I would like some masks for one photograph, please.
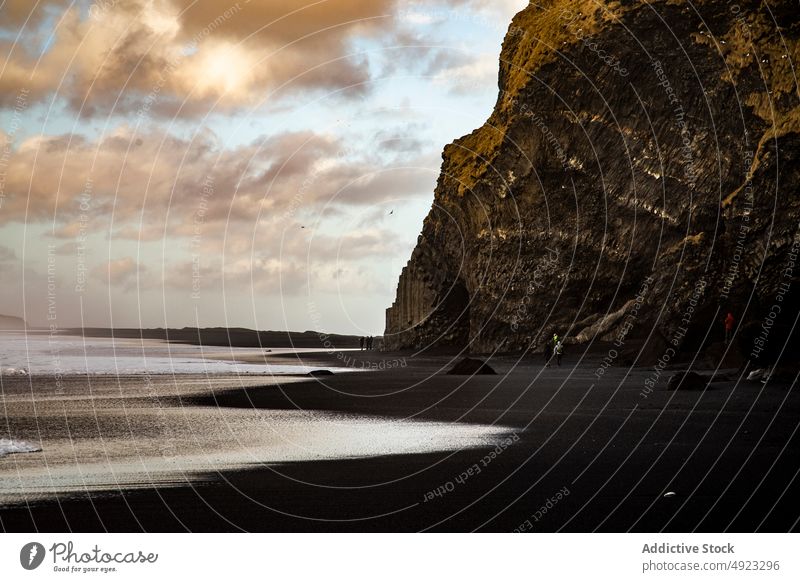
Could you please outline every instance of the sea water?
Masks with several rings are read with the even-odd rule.
[[[158,339],[97,338],[56,334],[29,332],[0,332],[0,376],[40,375],[106,375],[215,374],[238,375],[305,374],[315,368],[302,365],[254,364],[237,361],[237,355],[242,357],[256,353],[252,348],[224,348],[171,343]]]
[[[385,418],[367,415],[316,411],[194,406],[181,397],[244,389],[291,391],[291,386],[309,380],[296,375],[311,370],[308,366],[248,364],[237,361],[237,356],[258,353],[251,349],[208,348],[149,340],[52,336],[46,333],[0,333],[0,368],[28,374],[27,378],[9,378],[0,371],[0,395],[4,425],[0,437],[0,506],[89,491],[173,486],[206,480],[221,472],[299,462],[407,454],[422,454],[496,445],[510,433],[508,427]],[[275,349],[273,353],[294,351]]]

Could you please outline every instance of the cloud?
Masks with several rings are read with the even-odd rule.
[[[310,243],[307,255],[314,260],[326,263],[359,259],[387,257],[393,256],[405,249],[398,236],[394,233],[388,230],[373,228],[363,228],[359,230],[351,230],[337,237],[325,235],[317,236]]]
[[[387,152],[392,153],[407,154],[411,152],[420,152],[432,149],[436,149],[436,144],[422,139],[418,136],[425,134],[425,127],[419,123],[408,123],[403,127],[394,129],[382,130],[376,132],[373,139],[375,147]]]
[[[224,234],[218,228],[230,228],[237,223],[251,225],[259,221],[284,222],[287,217],[315,214],[324,208],[374,204],[391,199],[430,196],[440,161],[433,152],[407,151],[404,156],[396,147],[383,148],[393,159],[388,168],[378,149],[350,150],[345,139],[307,131],[279,133],[233,149],[224,149],[215,134],[203,130],[189,140],[158,130],[140,133],[124,125],[94,142],[80,136],[35,136],[23,140],[10,156],[6,170],[5,197],[0,222],[42,222],[50,224],[60,239],[75,239],[83,233],[110,232],[115,236],[142,241],[181,236]]]
[[[63,0],[40,0],[36,3],[29,0],[4,0],[0,5],[0,27],[5,28],[18,27],[25,25],[29,27],[37,24],[47,15],[47,10],[55,6],[63,6],[67,3]]]
[[[251,106],[276,92],[276,99],[298,91],[316,90],[333,91],[350,88],[352,95],[365,93],[370,74],[367,61],[351,56],[353,38],[380,34],[380,30],[390,25],[395,0],[309,2],[305,7],[289,0],[261,2],[206,0],[127,0],[123,2],[108,0],[93,3],[86,14],[77,7],[50,3],[33,11],[35,18],[25,23],[23,3],[15,2],[5,10],[11,17],[0,25],[6,32],[0,46],[0,55],[7,61],[0,77],[0,104],[11,105],[13,95],[22,87],[29,91],[32,99],[44,99],[56,93],[85,115],[134,112],[152,115],[192,115],[217,107]],[[50,23],[36,27],[57,8],[57,18],[53,18],[52,38],[41,55],[41,40]],[[23,42],[12,42],[19,33]]]
[[[137,282],[141,283],[141,287],[147,287],[147,279],[142,277],[147,271],[147,267],[139,263],[131,257],[122,257],[122,258],[111,260],[92,269],[92,274],[96,280],[108,283],[109,285],[122,287],[125,291],[134,290],[137,286]]]
[[[6,195],[0,222],[46,223],[60,243],[55,252],[60,255],[76,255],[80,240],[88,258],[104,256],[109,245],[133,243],[162,245],[164,265],[152,267],[138,284],[145,287],[160,284],[154,274],[164,270],[169,288],[191,289],[194,271],[201,268],[204,288],[222,289],[222,283],[263,293],[298,291],[310,282],[324,283],[320,278],[333,264],[352,271],[356,262],[408,253],[397,237],[376,220],[358,220],[391,201],[430,196],[440,167],[439,155],[394,147],[408,138],[409,126],[383,132],[364,142],[362,151],[351,149],[347,139],[306,131],[275,134],[236,148],[224,149],[213,132],[201,131],[192,139],[176,137],[162,131],[139,132],[123,125],[104,137],[93,141],[81,136],[33,136],[22,141],[9,157],[6,175]],[[144,269],[129,256],[91,267],[93,278],[128,292],[137,287],[137,275]]]
[[[16,254],[14,250],[4,245],[0,245],[0,262],[5,262],[14,261],[17,259]]]
[[[350,290],[374,288],[378,283],[374,269],[363,267],[362,261],[378,258],[385,259],[398,253],[402,247],[393,233],[373,231],[351,232],[340,238],[323,235],[308,239],[273,240],[265,246],[260,244],[255,252],[251,240],[246,242],[251,251],[234,254],[226,254],[224,259],[218,254],[200,253],[187,260],[168,259],[164,283],[169,288],[189,295],[207,293],[219,294],[223,291],[261,295],[293,295],[313,289],[334,293],[339,280]],[[358,276],[351,280],[347,274]]]
[[[9,157],[6,175],[4,208],[0,221],[55,221],[62,239],[76,237],[82,227],[94,232],[109,226],[102,221],[113,220],[115,227],[143,222],[152,236],[160,223],[162,235],[166,226],[190,226],[198,219],[207,222],[226,220],[230,214],[243,217],[252,216],[261,202],[271,202],[264,197],[271,184],[295,180],[319,160],[331,154],[335,147],[329,138],[308,132],[284,133],[254,144],[228,150],[222,149],[216,136],[209,132],[200,132],[192,139],[182,139],[160,130],[140,133],[124,125],[94,142],[78,135],[36,136],[25,139]]]
[[[66,242],[59,245],[53,249],[54,254],[60,256],[72,256],[76,255],[79,251],[79,247],[77,243],[73,241],[69,241],[71,242]]]
[[[489,90],[497,91],[498,70],[497,55],[485,53],[477,56],[472,55],[468,58],[462,55],[450,55],[450,59],[443,59],[435,65],[438,70],[434,77],[435,82],[448,88],[452,94],[472,94]]]
[[[260,2],[220,0],[96,0],[87,10],[61,1],[38,2],[32,10],[28,1],[14,0],[0,7],[0,57],[5,63],[0,76],[0,106],[10,106],[22,88],[31,100],[62,99],[86,116],[116,113],[144,116],[198,116],[214,109],[223,111],[281,100],[316,90],[357,98],[370,90],[371,75],[369,57],[359,56],[356,42],[368,39],[386,42],[390,45],[441,44],[438,27],[443,18],[461,18],[466,14],[488,25],[506,26],[523,1],[447,0],[423,4],[408,4],[395,0],[324,0],[320,1],[274,0]],[[423,48],[388,51],[386,59],[412,66],[432,51]],[[415,33],[417,27],[427,28],[428,39]]]
[[[184,261],[170,261],[169,268],[165,269],[165,285],[170,288],[188,294],[193,294],[197,299],[201,293],[221,294],[224,290],[236,293],[252,293],[263,295],[295,294],[308,289],[309,279],[317,278],[319,273],[311,264],[302,258],[283,257],[278,255],[253,257],[246,254],[244,256],[228,258],[225,262],[216,257],[204,260],[205,255]]]

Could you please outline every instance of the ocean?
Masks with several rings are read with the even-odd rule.
[[[131,489],[172,487],[219,479],[224,472],[263,467],[279,472],[284,463],[452,451],[465,448],[493,446],[509,433],[507,427],[446,423],[314,410],[235,407],[191,404],[191,398],[234,390],[279,391],[291,400],[291,390],[327,389],[323,381],[301,376],[314,367],[299,365],[259,365],[240,362],[235,359],[263,351],[197,347],[158,341],[8,333],[0,336],[0,491],[0,506],[82,495],[89,491],[114,492]],[[337,373],[368,374],[351,369],[326,368]],[[380,372],[372,372],[378,382]]]
[[[183,374],[236,375],[305,374],[315,368],[299,365],[263,365],[240,362],[237,358],[263,353],[263,350],[198,346],[168,342],[154,339],[97,338],[29,331],[25,332],[0,332],[0,376],[23,375],[48,376],[87,375],[142,375]],[[295,351],[290,349],[276,349],[270,351],[275,354]]]

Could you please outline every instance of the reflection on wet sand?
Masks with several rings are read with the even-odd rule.
[[[279,386],[270,378],[181,376],[174,378],[64,378],[61,391],[56,391],[52,381],[35,377],[32,392],[27,379],[7,380],[3,401],[8,429],[19,439],[40,444],[42,451],[0,457],[0,504],[11,504],[88,491],[129,489],[194,483],[214,478],[216,472],[293,462],[445,451],[496,444],[508,430],[491,426],[404,420],[320,411],[276,410],[190,406],[184,397],[246,386],[275,391],[302,380],[284,378]]]

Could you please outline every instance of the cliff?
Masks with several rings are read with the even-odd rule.
[[[387,310],[385,343],[390,349],[452,347],[478,352],[536,349],[554,332],[568,335],[568,342],[614,341],[617,355],[634,346],[649,345],[645,359],[705,348],[723,340],[722,319],[729,310],[735,315],[741,351],[757,358],[782,346],[798,315],[798,268],[793,265],[800,247],[798,179],[800,175],[800,102],[794,68],[800,53],[800,22],[795,1],[749,2],[685,1],[619,2],[553,0],[532,4],[514,18],[504,41],[500,62],[498,100],[486,124],[446,147],[432,207],[410,261],[401,274],[395,303]]]

